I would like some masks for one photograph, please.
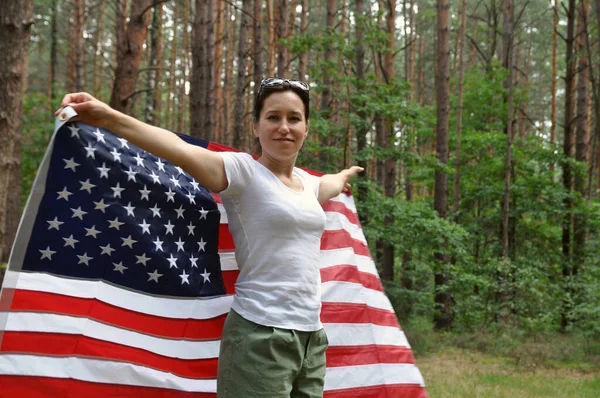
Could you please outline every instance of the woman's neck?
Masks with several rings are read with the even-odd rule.
[[[271,157],[263,153],[257,161],[270,170],[273,174],[282,176],[291,177],[295,166],[296,156],[288,160],[278,160]]]

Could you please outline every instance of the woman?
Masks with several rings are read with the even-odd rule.
[[[348,180],[362,170],[355,166],[337,173],[317,178],[295,167],[295,162],[309,130],[309,87],[305,82],[269,77],[262,82],[255,100],[253,116],[253,132],[260,144],[261,154],[257,161],[245,153],[217,153],[187,143],[169,131],[149,125],[116,111],[86,93],[67,94],[61,106],[71,105],[78,114],[77,119],[92,125],[105,127],[143,149],[182,167],[200,183],[222,197],[236,248],[236,260],[240,270],[232,307],[224,326],[218,367],[217,394],[219,398],[322,397],[327,341],[320,319],[321,304],[319,262],[321,237],[325,224],[325,215],[320,204],[348,189]]]

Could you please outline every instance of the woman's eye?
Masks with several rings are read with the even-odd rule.
[[[271,115],[266,118],[269,120],[278,120],[278,117],[275,115]]]

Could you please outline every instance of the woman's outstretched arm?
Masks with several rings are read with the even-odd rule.
[[[336,174],[327,174],[320,177],[319,192],[318,199],[321,204],[343,192],[348,191],[351,186],[348,181],[358,173],[364,170],[363,168],[358,166],[353,166]]]
[[[202,185],[214,192],[219,192],[227,188],[227,181],[222,158],[216,153],[201,147],[187,143],[175,134],[167,130],[147,124],[115,110],[87,93],[72,93],[66,95],[61,102],[62,107],[70,106],[79,114],[74,119],[94,126],[106,128],[137,146],[153,154],[181,167],[198,181]]]

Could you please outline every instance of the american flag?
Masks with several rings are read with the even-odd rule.
[[[237,273],[233,241],[227,226],[227,216],[218,196],[211,193],[180,168],[146,152],[109,131],[77,122],[65,124],[56,129],[41,165],[19,227],[0,297],[0,397],[189,397],[215,397],[220,331],[232,301]],[[324,204],[327,220],[321,246],[322,318],[329,340],[324,397],[428,397],[409,345],[383,289],[359,224],[352,196],[341,195]],[[226,151],[234,149],[181,135],[186,141],[216,151]]]

